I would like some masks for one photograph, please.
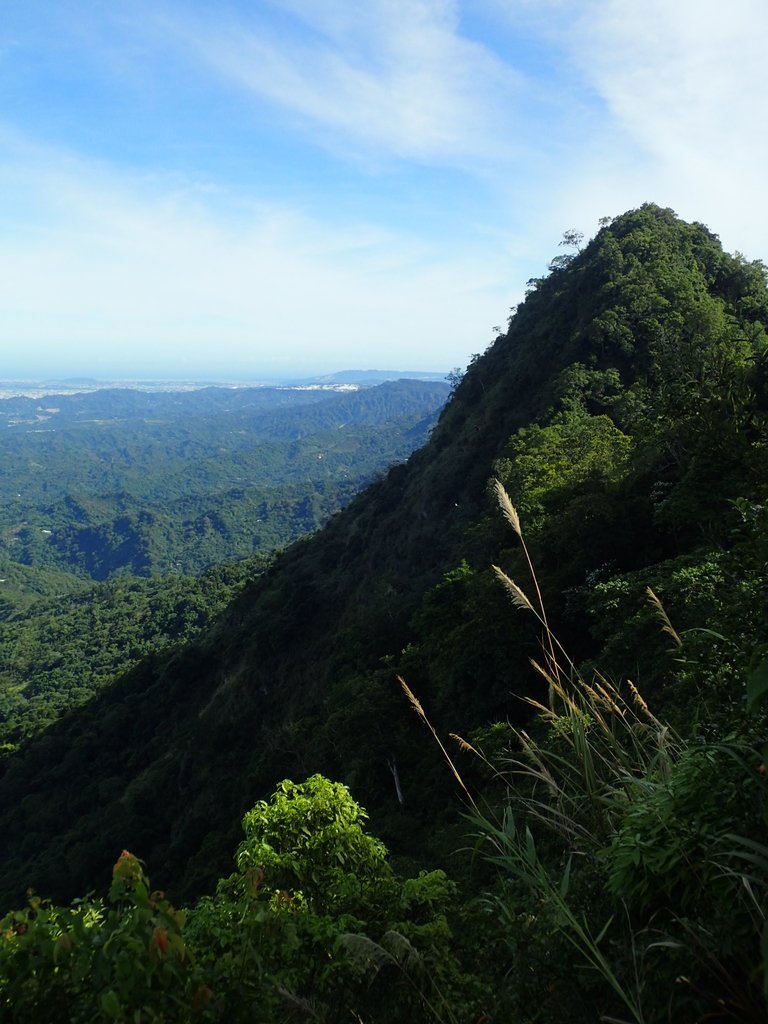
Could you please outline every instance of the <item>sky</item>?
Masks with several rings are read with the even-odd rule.
[[[74,376],[105,378],[256,379],[356,368],[449,371],[485,349],[523,296],[526,280],[544,273],[566,229],[594,235],[600,219],[652,201],[711,227],[729,251],[767,258],[768,82],[764,67],[768,8],[762,0],[489,0],[0,0],[0,378]]]

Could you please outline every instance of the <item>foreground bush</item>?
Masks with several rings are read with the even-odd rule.
[[[125,850],[116,863],[108,899],[87,898],[59,908],[31,894],[28,908],[7,915],[0,923],[0,1009],[14,1022],[111,1021],[135,1024],[196,1021],[263,1022],[296,1018],[333,1023],[359,1018],[369,1022],[466,1020],[468,993],[479,987],[462,975],[450,950],[452,935],[444,913],[455,898],[455,887],[440,870],[402,881],[391,871],[384,846],[364,831],[365,814],[344,787],[316,775],[301,785],[283,781],[270,802],[261,801],[242,819],[246,837],[236,852],[237,872],[220,882],[215,896],[205,898],[188,911],[175,910],[161,892],[151,892],[140,861]]]

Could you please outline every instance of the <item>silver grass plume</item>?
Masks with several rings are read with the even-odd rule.
[[[513,528],[519,537],[522,538],[521,526],[519,516],[517,511],[513,505],[506,490],[498,479],[494,479],[493,485],[495,490],[498,502],[504,516]]]
[[[492,565],[492,569],[508,593],[514,605],[519,608],[531,611],[536,613],[530,601],[520,587],[512,580],[507,575],[502,569],[495,565]]]

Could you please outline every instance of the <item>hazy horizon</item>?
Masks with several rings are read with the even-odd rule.
[[[22,396],[38,397],[42,392],[53,393],[51,389],[61,389],[65,393],[81,390],[98,390],[111,387],[136,387],[149,390],[195,389],[208,386],[254,387],[289,386],[321,382],[326,378],[351,375],[357,377],[360,383],[366,383],[366,376],[371,374],[373,384],[381,382],[378,378],[385,376],[391,380],[399,376],[436,381],[446,380],[449,370],[412,370],[401,368],[342,368],[328,372],[297,371],[283,376],[223,374],[204,374],[193,376],[143,374],[127,376],[109,375],[97,376],[93,374],[27,375],[0,377],[0,399]],[[345,386],[343,380],[327,386]]]

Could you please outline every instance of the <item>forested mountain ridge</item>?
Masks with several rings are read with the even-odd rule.
[[[763,265],[727,255],[709,230],[650,204],[613,220],[574,258],[556,261],[513,314],[507,332],[470,365],[426,446],[359,495],[320,532],[283,552],[263,577],[248,585],[205,635],[169,657],[152,657],[9,761],[0,784],[1,830],[15,839],[3,858],[3,890],[16,902],[25,884],[64,898],[99,882],[118,848],[128,847],[149,862],[155,880],[176,893],[198,894],[226,869],[240,814],[284,776],[302,778],[318,771],[346,783],[372,811],[373,825],[399,855],[427,861],[444,858],[453,783],[394,681],[403,674],[441,730],[459,729],[491,744],[500,742],[491,723],[530,715],[513,694],[546,698],[546,686],[528,664],[539,650],[537,625],[510,605],[488,566],[495,561],[517,580],[527,580],[527,567],[516,540],[493,513],[488,480],[499,476],[519,510],[551,622],[575,662],[596,661],[617,678],[629,672],[656,710],[695,736],[744,734],[763,725],[744,716],[745,677],[768,648],[766,560],[768,296]],[[733,808],[732,833],[754,827],[761,814],[754,769]],[[660,594],[685,653],[673,661],[644,587]],[[679,792],[687,799],[696,773],[715,783],[693,759]],[[505,936],[535,949],[542,940],[510,925]],[[552,980],[552,1000],[574,982],[568,971]],[[627,864],[646,855],[630,848],[631,822],[626,824]],[[480,768],[466,767],[469,785],[483,785]],[[620,898],[627,865],[612,875]]]

